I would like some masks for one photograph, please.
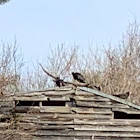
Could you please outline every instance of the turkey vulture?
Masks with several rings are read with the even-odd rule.
[[[56,85],[57,86],[62,87],[60,86],[65,86],[65,84],[63,80],[61,80],[58,76],[55,81]]]
[[[123,99],[127,99],[129,95],[129,92],[128,92],[121,94],[117,95],[113,95],[115,96]]]
[[[78,81],[82,83],[85,83],[85,78],[83,77],[84,76],[79,73],[77,71],[76,73],[72,72],[73,78]]]

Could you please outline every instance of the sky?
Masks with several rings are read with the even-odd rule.
[[[30,60],[44,59],[50,51],[50,46],[55,47],[59,44],[63,43],[67,46],[71,46],[78,45],[81,50],[85,51],[88,46],[96,46],[101,47],[111,42],[115,44],[121,39],[122,35],[126,30],[129,23],[134,21],[135,17],[140,24],[140,10],[139,6],[140,4],[140,0],[40,0],[12,0],[5,4],[0,6],[0,42],[12,43],[16,40],[18,43],[18,45],[21,49],[25,59]]]

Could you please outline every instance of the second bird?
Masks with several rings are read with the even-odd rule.
[[[73,73],[75,72],[72,72],[73,78],[78,81],[82,83],[85,83],[85,79],[82,74],[81,74],[77,72]]]

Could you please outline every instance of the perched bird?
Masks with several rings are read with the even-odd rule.
[[[94,88],[95,88],[100,91],[101,91],[101,88],[99,86],[95,86],[94,84]]]
[[[63,80],[61,80],[58,76],[55,81],[56,85],[57,86],[62,87],[60,86],[65,86],[65,84]]]
[[[81,74],[77,72],[76,73],[72,72],[73,78],[78,81],[82,83],[85,83],[85,79],[82,74]]]
[[[113,95],[115,96],[123,99],[127,99],[130,93],[128,92],[125,93],[117,95]]]

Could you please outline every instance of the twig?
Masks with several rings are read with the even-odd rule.
[[[88,86],[90,84],[82,83],[75,83],[63,81],[65,84],[70,84],[76,86]],[[53,78],[54,79],[55,79],[57,78],[45,70],[43,66],[39,63],[39,64],[44,72],[49,76]]]
[[[83,87],[95,88],[94,89],[96,88],[97,89],[99,88],[97,86],[86,83],[75,83],[71,82],[63,81],[63,83],[72,85],[76,87],[78,86]],[[53,78],[54,79],[58,79],[56,77],[52,75],[44,69],[44,68],[39,62],[39,64],[44,72],[49,76]],[[54,81],[54,80],[53,79],[53,81]]]
[[[39,62],[39,64],[44,72],[49,76],[55,79],[56,79],[58,78],[52,75],[44,69],[44,68]]]

